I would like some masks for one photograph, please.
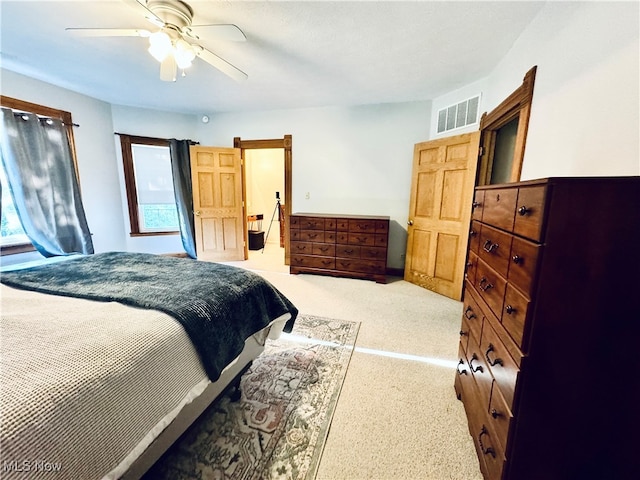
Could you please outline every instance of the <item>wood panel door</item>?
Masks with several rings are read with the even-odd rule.
[[[461,299],[472,200],[479,153],[479,131],[416,144],[414,150],[405,269],[405,280],[457,300]]]
[[[247,256],[244,203],[243,172],[240,149],[202,146],[192,146],[190,150],[193,193],[195,233],[195,240],[198,259],[208,261],[226,261],[245,260]]]

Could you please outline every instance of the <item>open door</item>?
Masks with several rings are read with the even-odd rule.
[[[193,193],[195,234],[195,241],[198,259],[208,261],[230,261],[245,260],[248,256],[246,242],[243,179],[243,168],[240,149],[202,146],[192,146],[190,150]]]
[[[460,300],[464,275],[464,265],[467,247],[472,200],[478,161],[480,132],[475,132],[416,144],[414,150],[405,269],[405,280],[454,299]]]

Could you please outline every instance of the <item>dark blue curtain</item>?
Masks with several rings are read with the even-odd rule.
[[[45,257],[82,253],[89,254],[94,253],[92,241],[80,196],[76,173],[65,126],[59,119],[41,119],[34,114],[26,113],[15,113],[10,109],[2,108],[0,139],[0,151],[14,203],[24,229],[36,249]]]
[[[195,229],[193,217],[193,203],[191,173],[190,156],[190,146],[192,142],[188,140],[182,140],[170,139],[170,153],[173,178],[175,199],[177,207],[182,241],[183,246],[188,255],[192,258],[197,258],[195,242]]]

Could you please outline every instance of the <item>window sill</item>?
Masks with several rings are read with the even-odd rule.
[[[21,244],[17,245],[1,246],[0,249],[0,256],[10,255],[31,252],[36,251],[35,247],[31,244]]]
[[[181,233],[178,231],[170,231],[166,232],[132,232],[130,233],[130,237],[142,237],[153,236],[174,235],[178,235]]]

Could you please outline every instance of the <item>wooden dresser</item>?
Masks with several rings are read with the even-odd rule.
[[[333,215],[298,213],[290,216],[290,274],[311,273],[374,280],[385,284],[389,226],[389,217],[377,216]]]
[[[476,188],[463,299],[463,311],[455,389],[464,406],[482,471],[486,479],[543,480],[640,478],[640,382],[636,370],[640,361],[640,177],[610,178],[555,178]]]

